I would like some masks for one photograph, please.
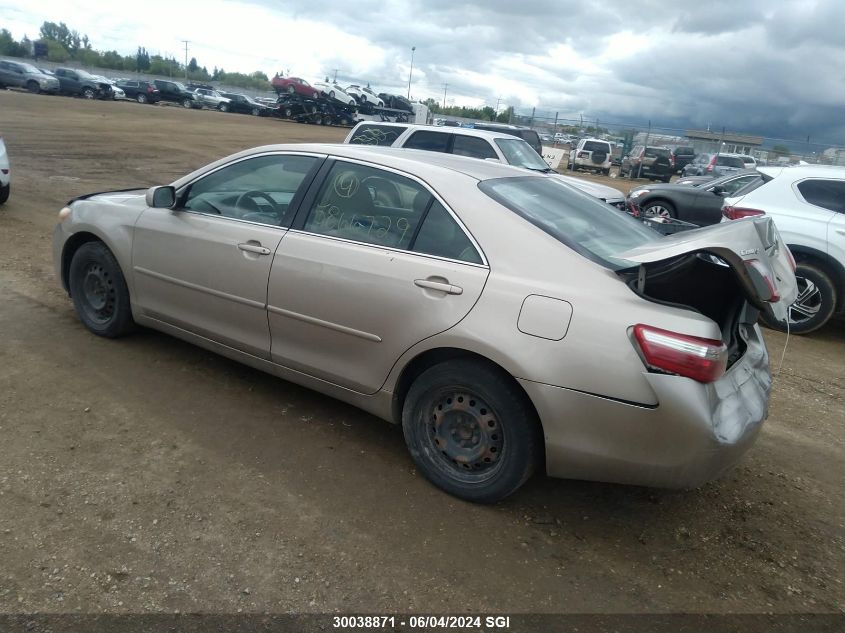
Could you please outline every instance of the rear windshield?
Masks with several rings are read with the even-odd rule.
[[[745,164],[741,158],[719,155],[717,158],[717,165],[731,167],[745,168]]]
[[[404,126],[388,126],[376,124],[363,124],[358,127],[349,141],[350,144],[359,144],[370,145],[389,146],[408,128]]]
[[[643,244],[660,239],[660,235],[640,222],[591,196],[574,189],[551,177],[528,176],[515,178],[502,178],[483,181],[478,186],[486,194],[561,242],[587,258],[613,270],[631,267],[634,263],[613,256]]]
[[[674,150],[675,155],[694,155],[695,153],[694,148],[690,147],[679,147]]]
[[[610,152],[609,144],[601,142],[595,141],[586,141],[583,148],[584,151],[597,151]]]
[[[655,157],[659,156],[668,158],[670,155],[670,151],[666,148],[648,147],[645,151],[645,157]]]

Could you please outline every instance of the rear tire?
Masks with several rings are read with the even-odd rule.
[[[134,328],[128,289],[118,262],[112,253],[104,243],[97,241],[86,243],[79,247],[72,258],[69,271],[69,286],[75,309],[82,323],[94,334],[109,338],[115,338],[128,333]]]
[[[799,294],[795,302],[789,308],[789,332],[797,334],[806,334],[817,330],[824,326],[831,318],[835,310],[837,302],[837,293],[836,288],[828,272],[811,262],[798,262],[795,273],[798,283]],[[773,329],[785,332],[787,328],[785,323],[776,321],[767,317],[763,317],[764,324]]]
[[[293,94],[295,93],[295,88],[293,85],[289,85],[287,88],[287,92],[292,95]]]
[[[258,108],[254,108],[251,110],[251,114],[254,116],[258,116],[260,115],[260,111]]]
[[[225,103],[221,103],[220,105],[219,103],[218,110],[221,112],[228,112],[228,105]]]
[[[496,367],[472,359],[462,359],[440,363],[423,372],[412,384],[404,403],[402,421],[405,440],[413,460],[427,479],[450,494],[469,501],[484,503],[496,502],[516,491],[531,475],[542,460],[542,437],[540,425],[532,406],[512,378]]]
[[[146,95],[142,93],[138,93],[136,96],[136,101],[141,104],[146,104],[148,100]]]
[[[193,107],[193,102],[191,99],[187,98],[182,101],[183,108],[189,109]]]

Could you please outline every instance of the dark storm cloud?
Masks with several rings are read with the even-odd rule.
[[[442,83],[450,83],[449,94],[480,99],[492,105],[504,90],[496,79],[482,77],[516,67],[504,80],[521,82],[526,88],[506,95],[507,103],[574,115],[668,124],[724,127],[782,137],[814,138],[845,142],[841,104],[845,103],[845,37],[845,1],[710,0],[704,3],[669,3],[659,0],[586,2],[545,0],[419,1],[361,0],[353,4],[324,0],[294,0],[280,8],[276,2],[253,0],[257,3],[295,17],[324,22],[374,43],[385,52],[383,63],[370,71],[372,84],[395,90],[406,84],[410,46],[416,46],[415,67],[420,77],[415,96],[439,96]],[[571,47],[579,59],[555,58],[560,46]],[[355,50],[338,55],[337,64],[342,69]]]

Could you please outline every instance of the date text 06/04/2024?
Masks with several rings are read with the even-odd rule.
[[[376,629],[393,628],[398,626],[421,629],[480,629],[481,627],[505,629],[510,628],[510,616],[462,616],[450,615],[446,616],[424,615],[401,616],[373,615],[349,615],[347,616],[333,616],[332,624],[335,629]]]

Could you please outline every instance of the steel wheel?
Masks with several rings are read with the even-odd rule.
[[[116,291],[113,279],[100,263],[92,262],[84,269],[82,284],[82,293],[80,306],[90,320],[96,323],[105,324],[113,317],[116,298]]]
[[[431,423],[426,436],[430,448],[437,457],[439,467],[447,471],[449,475],[466,481],[480,481],[496,469],[505,448],[504,436],[492,410],[479,396],[467,391],[444,391],[432,403],[429,413]]]
[[[470,359],[455,359],[430,367],[413,381],[403,404],[402,422],[406,443],[413,459],[422,472],[431,482],[450,493],[464,499],[479,502],[494,502],[514,492],[531,474],[541,459],[542,449],[542,436],[536,414],[513,378],[498,368],[480,360]]]
[[[101,242],[94,241],[81,245],[73,255],[68,272],[68,285],[75,309],[82,323],[92,332],[98,335],[111,338],[118,337],[130,331],[134,327],[128,290],[119,264],[109,249]]]

